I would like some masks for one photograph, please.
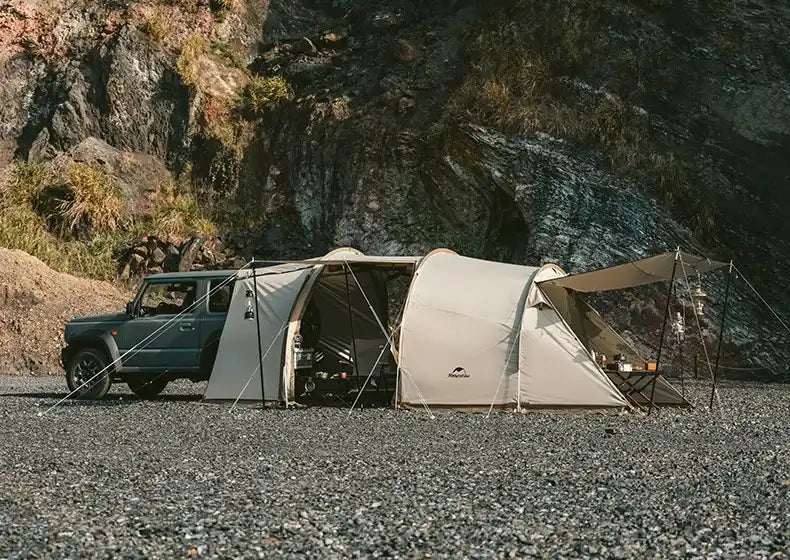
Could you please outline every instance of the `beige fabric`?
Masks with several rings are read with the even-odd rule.
[[[413,267],[418,265],[422,257],[416,256],[384,256],[366,255],[343,252],[328,255],[319,259],[321,264],[342,264],[347,262],[351,264],[365,264],[381,266],[402,266]]]
[[[546,281],[544,285],[560,286],[580,292],[587,292],[606,291],[639,286],[656,282],[670,280],[673,274],[677,255],[682,261],[687,274],[699,272],[704,273],[726,266],[727,264],[684,253],[670,252],[607,268]],[[680,275],[680,260],[678,260],[676,275]]]
[[[440,251],[425,258],[415,276],[406,305],[401,338],[400,361],[402,373],[400,397],[404,404],[421,405],[423,397],[427,404],[467,406],[515,403],[518,367],[518,330],[529,284],[537,269],[474,259]]]
[[[550,282],[545,282],[540,286],[548,298],[588,351],[594,351],[610,358],[616,354],[623,354],[626,360],[634,364],[643,364],[646,360],[615,331],[578,293],[568,291],[564,288],[552,286]],[[678,405],[687,403],[681,394],[663,377],[659,375],[653,400],[657,404],[674,404]],[[622,377],[615,373],[606,372],[607,376],[618,386],[622,383]],[[636,399],[641,405],[646,401],[637,394]]]
[[[261,354],[265,354],[262,364],[265,389],[265,401],[278,401],[281,397],[281,382],[282,362],[287,324],[292,307],[312,267],[301,265],[281,265],[255,270],[258,292],[257,319],[248,320],[244,318],[248,300],[254,304],[254,298],[246,298],[246,290],[255,290],[251,271],[241,271],[235,284],[233,296],[221,337],[216,359],[204,397],[205,400],[249,400],[260,401],[262,391],[256,328],[260,325]]]
[[[554,264],[537,268],[482,261],[447,253],[437,253],[425,258],[417,272],[407,301],[401,341],[401,403],[410,406],[419,406],[424,402],[430,406],[479,407],[513,407],[517,405],[541,407],[627,407],[627,403],[613,384],[593,362],[588,352],[548,303],[548,299],[535,285],[535,281],[559,277],[565,273]]]
[[[532,279],[529,287],[526,305],[530,307],[540,304],[550,305],[549,300],[540,288],[538,284],[547,280],[558,278],[566,276],[566,274],[559,266],[550,263],[544,265],[537,270]]]
[[[527,307],[524,311],[521,324],[519,351],[519,369],[521,373],[521,403],[525,405],[551,405],[596,407],[624,407],[628,405],[618,390],[591,359],[590,355],[564,323],[556,311],[550,306],[540,305],[533,307]]]

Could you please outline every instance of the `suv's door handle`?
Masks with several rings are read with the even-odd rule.
[[[180,330],[185,331],[190,330],[194,330],[194,325],[190,322],[184,322],[180,323]]]

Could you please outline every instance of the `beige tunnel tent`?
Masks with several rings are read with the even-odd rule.
[[[405,310],[400,353],[402,376],[400,398],[404,405],[427,405],[473,408],[533,406],[562,407],[626,407],[626,402],[615,386],[597,367],[587,352],[535,285],[535,280],[565,275],[558,267],[551,265],[538,268],[483,261],[444,252],[428,255],[421,264],[414,278]]]
[[[631,348],[565,282],[591,287],[600,286],[599,279],[568,276],[557,266],[528,267],[485,261],[461,256],[447,250],[437,250],[425,257],[370,257],[345,248],[318,259],[240,271],[236,281],[228,317],[205,396],[208,401],[262,401],[285,403],[295,400],[293,355],[296,336],[311,305],[321,310],[321,341],[325,348],[350,361],[350,349],[356,345],[357,375],[364,377],[377,365],[377,359],[389,344],[398,361],[399,382],[395,397],[401,405],[461,408],[579,407],[588,408],[620,408],[629,406],[610,376],[592,360],[591,350],[605,343],[608,348]],[[389,324],[381,271],[399,270],[411,277],[400,324]],[[666,405],[686,402],[663,377],[657,385],[657,393]],[[258,299],[254,322],[249,317],[251,295],[257,287]],[[650,268],[640,280],[663,275]],[[350,308],[354,327],[347,329]],[[638,281],[617,276],[626,284]],[[354,283],[348,284],[349,271]]]
[[[352,347],[356,347],[358,374],[368,374],[387,339],[376,318],[386,316],[377,273],[397,269],[413,270],[421,257],[388,257],[366,256],[353,249],[339,249],[320,259],[242,270],[237,277],[225,326],[222,333],[214,365],[204,397],[208,401],[262,401],[288,403],[294,400],[294,372],[293,355],[294,341],[311,303],[321,318],[321,342],[327,351],[346,361],[352,361]],[[348,314],[349,307],[353,315],[353,342]],[[256,333],[260,333],[260,352]]]

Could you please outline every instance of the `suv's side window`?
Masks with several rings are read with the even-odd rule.
[[[228,282],[227,279],[215,279],[210,282],[209,294],[210,293],[208,306],[209,312],[216,313],[228,313],[234,286],[234,281]]]
[[[147,286],[140,299],[139,312],[141,316],[148,316],[178,314],[185,310],[195,302],[196,298],[197,286],[196,282],[174,282],[172,283],[152,283]]]

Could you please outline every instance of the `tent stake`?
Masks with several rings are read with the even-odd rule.
[[[673,266],[672,274],[670,279],[669,290],[666,302],[660,337],[660,341],[657,354],[655,375],[652,386],[649,406],[648,411],[648,416],[651,412],[654,404],[653,402],[654,398],[656,381],[659,374],[659,369],[665,334],[667,316],[669,312],[670,303],[672,298],[674,280],[677,266],[677,251],[676,256]]]
[[[351,338],[353,357],[353,374],[356,388],[359,392],[359,380],[357,375],[358,367],[357,352],[354,328],[353,312],[352,310],[350,292],[348,277],[348,271],[350,267],[347,262],[344,268],[347,305],[349,316]]]
[[[712,409],[714,402],[714,397],[717,392],[717,376],[722,345],[728,304],[733,265],[731,260],[730,262],[726,282],[724,302],[718,342],[713,377],[712,389],[709,407]]]
[[[256,333],[257,337],[257,345],[259,361],[259,368],[261,387],[261,407],[265,409],[264,371],[263,373],[261,340],[260,331],[260,317],[259,319],[260,312],[258,299],[257,274],[254,264],[252,268],[254,289],[255,305]]]

